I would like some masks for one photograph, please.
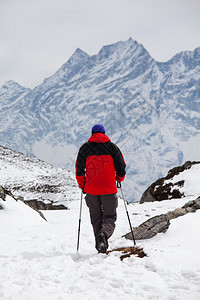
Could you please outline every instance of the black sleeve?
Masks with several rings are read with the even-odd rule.
[[[86,148],[85,143],[79,150],[77,157],[76,164],[76,176],[81,176],[85,175],[86,163],[86,159],[84,153],[85,155]]]
[[[123,156],[119,148],[113,143],[112,143],[114,150],[114,161],[116,172],[118,176],[123,178],[124,177],[126,173],[125,168],[126,168],[126,164]]]

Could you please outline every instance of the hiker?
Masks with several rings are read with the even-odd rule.
[[[126,174],[125,169],[126,165],[122,153],[116,145],[110,141],[109,137],[105,135],[105,128],[99,124],[92,127],[92,135],[86,143],[82,145],[78,153],[76,164],[76,178],[79,186],[86,195],[85,199],[90,213],[91,225],[92,223],[95,239],[95,246],[98,252],[102,253],[106,253],[108,246],[108,240],[114,232],[116,217],[117,217],[116,210],[117,206],[118,206],[116,181],[120,182],[124,180]]]

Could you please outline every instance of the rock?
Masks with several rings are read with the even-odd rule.
[[[175,209],[174,211],[170,211],[165,214],[162,214],[149,219],[137,227],[133,229],[135,240],[147,239],[150,238],[154,237],[157,233],[162,233],[166,232],[169,227],[171,218],[172,219],[174,219],[178,217],[183,216],[188,213],[195,213],[197,209],[200,209],[200,197],[196,198],[198,199],[192,201],[188,201],[183,207]],[[132,236],[131,232],[130,232],[123,236],[124,238],[132,240]]]
[[[190,211],[188,211],[184,208],[178,208],[173,211],[170,211],[167,213],[166,214],[169,219],[169,220],[177,218],[177,217],[185,215],[185,214]]]
[[[6,196],[4,188],[1,186],[0,187],[0,197],[4,202],[5,200],[5,196]]]
[[[194,162],[188,161],[187,160],[184,164],[184,165],[176,167],[170,170],[169,171],[165,179],[167,179],[167,180],[172,178],[176,175],[177,175],[185,170],[189,169],[195,164],[199,164],[200,162],[192,161]]]
[[[56,205],[55,202],[51,201],[48,202],[50,203],[46,203],[42,201],[36,199],[30,200],[23,200],[25,199],[21,196],[15,197],[12,193],[1,186],[0,187],[0,198],[5,201],[6,197],[6,195],[9,195],[17,201],[19,200],[30,206],[32,208],[36,210],[36,211],[41,210],[58,210],[67,209],[69,208],[64,205],[60,204],[61,205]]]
[[[170,179],[171,179],[176,175],[177,175],[185,170],[190,169],[193,165],[198,164],[200,164],[200,162],[195,162],[187,161],[184,165],[177,167],[174,168],[170,170],[169,171],[166,177],[159,179],[146,189],[141,198],[140,203],[156,201],[160,201],[169,199],[180,198],[184,197],[184,193],[179,192],[179,188],[184,186],[184,180],[181,180],[175,183],[176,184],[165,182]]]
[[[16,200],[12,193],[1,186],[0,187],[0,198],[4,201],[6,201],[6,195],[8,195],[12,197]]]
[[[156,200],[155,199],[152,192],[152,186],[148,187],[150,188],[146,188],[148,189],[144,192],[140,201],[140,203],[148,202],[152,202]]]
[[[200,197],[198,198],[197,199],[197,200],[195,204],[193,206],[196,210],[200,209]]]
[[[199,196],[196,200],[190,201],[186,203],[183,207],[183,208],[187,208],[185,209],[189,208],[196,209],[194,210],[200,209],[200,198]]]
[[[169,220],[165,214],[161,215],[151,218],[145,222],[140,225],[139,227],[135,228],[134,229],[134,236],[136,240],[145,239],[151,238],[155,236],[157,233],[166,232],[170,224]],[[132,237],[131,232],[123,236],[127,239],[132,239]]]
[[[191,207],[194,205],[195,201],[193,199],[192,201],[188,201],[182,208],[186,208]]]
[[[186,209],[186,213],[191,213],[189,212],[193,213],[197,211],[196,210],[194,207],[189,207],[187,208]]]
[[[67,207],[61,204],[59,205],[55,205],[54,203],[54,206],[52,201],[48,203],[44,203],[43,201],[35,200],[25,200],[24,203],[25,203],[31,207],[32,208],[38,210],[59,210],[66,209],[64,210],[68,209]]]

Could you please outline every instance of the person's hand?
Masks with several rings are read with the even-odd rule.
[[[84,192],[84,188],[81,189],[83,194],[86,194],[86,192]]]
[[[121,188],[121,182],[117,181],[117,188]]]

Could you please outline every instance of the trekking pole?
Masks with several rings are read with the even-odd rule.
[[[81,192],[81,197],[80,208],[79,219],[78,234],[77,248],[77,252],[79,249],[79,244],[80,232],[81,220],[82,206],[83,192],[82,190]]]
[[[126,212],[128,219],[128,220],[130,227],[132,236],[134,243],[135,247],[136,245],[135,238],[134,236],[132,227],[128,211],[127,206],[123,193],[122,189],[121,182],[117,182],[117,188],[120,188],[121,190],[122,197],[123,199]]]

